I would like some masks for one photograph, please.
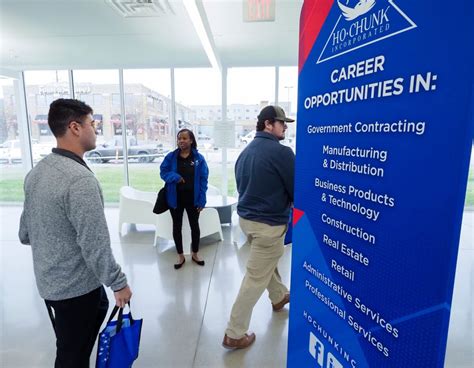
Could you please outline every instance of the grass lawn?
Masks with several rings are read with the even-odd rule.
[[[468,207],[474,207],[474,172],[472,171],[471,171],[469,176],[467,190],[466,195],[465,206]]]
[[[123,165],[96,165],[92,168],[102,187],[105,202],[110,203],[119,203],[119,190],[123,184]],[[23,189],[24,174],[20,165],[9,167],[1,171],[0,178],[0,202],[23,202],[24,198]],[[129,165],[129,173],[130,185],[135,188],[140,190],[157,192],[163,186],[163,182],[159,176],[159,167],[154,165],[146,166],[139,166]],[[209,184],[214,186],[220,188],[222,180],[220,168],[210,170]],[[228,169],[228,195],[233,196],[236,190],[233,167]]]
[[[93,169],[102,187],[104,198],[107,203],[118,203],[119,199],[119,190],[123,183],[123,165],[95,165]],[[23,202],[24,198],[23,193],[23,181],[24,175],[20,165],[14,166],[2,169],[0,173],[0,202]],[[163,185],[163,183],[159,176],[159,169],[157,165],[143,166],[139,166],[129,165],[129,171],[130,185],[140,190],[157,192]],[[474,208],[474,170],[471,170],[469,174],[465,205],[467,207]],[[222,177],[220,168],[210,170],[209,184],[219,188],[221,187]],[[236,189],[236,185],[234,175],[233,166],[228,169],[228,195],[234,196]]]

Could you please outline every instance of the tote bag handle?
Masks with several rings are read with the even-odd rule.
[[[118,312],[117,322],[116,327],[116,333],[118,334],[120,331],[122,327],[123,317],[123,308],[116,306],[114,306],[114,307],[109,318],[107,323],[110,323]],[[127,303],[130,311],[129,316],[130,323],[132,326],[135,322],[132,316],[130,304],[130,302]]]

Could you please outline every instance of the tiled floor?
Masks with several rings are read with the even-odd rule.
[[[273,314],[267,296],[261,298],[254,310],[251,327],[257,336],[256,344],[247,350],[230,352],[220,346],[229,313],[241,282],[248,253],[248,247],[243,245],[245,238],[237,226],[224,227],[224,242],[208,239],[201,247],[201,253],[206,262],[206,267],[199,267],[188,260],[182,270],[175,271],[172,266],[175,260],[175,252],[173,243],[164,242],[153,248],[153,228],[144,226],[129,230],[123,237],[119,237],[117,228],[118,212],[117,208],[108,208],[106,212],[112,238],[114,253],[127,274],[134,293],[132,304],[134,316],[144,319],[140,356],[134,367],[260,367],[286,367],[288,311]],[[17,238],[18,220],[22,208],[2,206],[0,210],[1,231],[0,264],[0,368],[15,368],[52,367],[55,353],[53,332],[43,303],[37,292],[33,273],[30,248],[19,244]],[[474,334],[473,303],[474,277],[474,212],[465,212],[449,335],[446,368],[473,367]],[[287,248],[280,264],[281,273],[285,282],[289,285],[291,248]]]

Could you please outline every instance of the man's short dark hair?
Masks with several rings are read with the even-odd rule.
[[[71,121],[76,121],[81,122],[86,115],[93,113],[93,109],[88,105],[81,101],[74,99],[57,99],[51,103],[48,115],[48,124],[55,137],[61,137],[65,135]]]
[[[265,121],[269,121],[272,124],[276,123],[274,119],[268,120],[270,119],[261,120],[263,119],[258,119],[256,127],[256,131],[263,131],[265,128]]]

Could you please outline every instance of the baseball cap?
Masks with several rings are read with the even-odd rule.
[[[282,107],[269,105],[263,108],[258,116],[259,121],[260,120],[277,120],[287,122],[293,122],[296,120],[288,118],[287,118],[285,113],[283,109],[281,108]]]

